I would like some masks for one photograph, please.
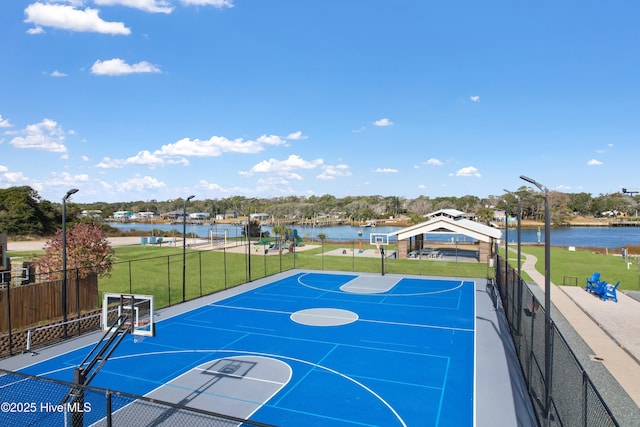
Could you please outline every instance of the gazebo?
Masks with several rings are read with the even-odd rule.
[[[398,242],[398,258],[407,258],[407,253],[411,248],[420,249],[424,246],[424,242],[428,240],[428,234],[449,234],[464,235],[476,241],[472,244],[477,249],[479,262],[487,262],[493,254],[494,240],[502,238],[502,231],[498,229],[476,222],[463,212],[453,209],[442,209],[427,215],[427,221],[390,233],[390,236],[395,235]],[[447,242],[438,242],[444,244]]]

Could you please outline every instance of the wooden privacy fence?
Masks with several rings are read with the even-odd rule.
[[[59,319],[63,318],[62,297],[62,280],[52,281],[16,286],[0,290],[0,332],[9,332],[9,324],[13,330],[24,328],[40,323],[49,322],[53,319]],[[96,273],[80,279],[76,271],[69,271],[67,279],[66,300],[67,315],[76,317],[81,312],[95,309],[99,306],[98,281]]]

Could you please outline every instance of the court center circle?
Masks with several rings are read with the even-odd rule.
[[[357,314],[351,311],[347,310],[331,308],[313,308],[298,311],[291,314],[290,319],[297,323],[310,326],[337,326],[349,324],[355,322],[359,318]]]

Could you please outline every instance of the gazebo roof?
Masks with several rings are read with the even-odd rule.
[[[417,235],[432,233],[444,233],[461,234],[483,242],[489,242],[493,239],[498,239],[502,238],[502,232],[492,227],[470,220],[462,218],[456,219],[442,215],[438,215],[425,222],[417,224],[388,234],[391,235],[396,235],[398,240],[404,240]]]

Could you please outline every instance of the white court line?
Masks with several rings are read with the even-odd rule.
[[[210,374],[218,375],[240,379],[245,379],[257,382],[268,383],[278,385],[284,385],[289,382],[282,382],[270,380],[254,377],[243,375],[230,374],[224,373],[220,371],[212,370],[197,367],[192,369],[192,370],[204,372]],[[220,360],[222,359],[217,359]],[[209,362],[204,362],[207,363]]]
[[[219,349],[211,349],[209,350],[168,350],[164,351],[143,353],[113,357],[110,359],[120,359],[131,358],[141,356],[150,356],[168,354],[193,353],[232,353],[240,356],[254,356],[268,358],[287,360],[300,363],[332,373],[349,381],[366,391],[373,396],[386,407],[396,418],[403,427],[407,427],[406,423],[394,408],[390,404],[374,391],[354,378],[328,367],[301,359],[282,355],[249,351],[241,350]],[[150,394],[168,384],[167,383],[149,392],[145,396]],[[176,377],[172,381],[185,375],[191,371],[188,371]],[[254,411],[250,416],[256,412]]]

